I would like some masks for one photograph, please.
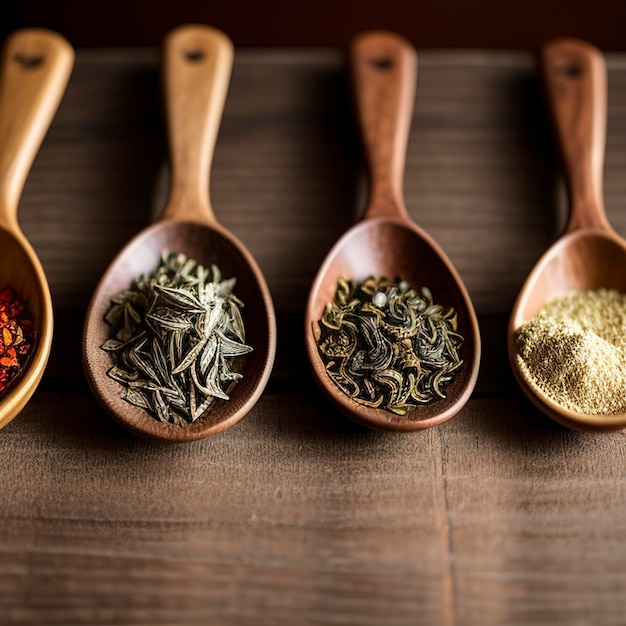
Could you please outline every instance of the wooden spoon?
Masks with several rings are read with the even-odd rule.
[[[410,220],[403,199],[403,171],[414,105],[417,70],[417,53],[407,41],[392,33],[374,31],[362,34],[352,42],[350,54],[357,112],[369,166],[370,194],[368,206],[362,219],[342,236],[326,257],[312,285],[305,315],[306,348],[315,378],[330,400],[349,417],[368,427],[401,431],[414,431],[442,423],[457,413],[469,398],[476,382],[480,357],[480,336],[474,309],[462,281],[444,252],[429,235]],[[431,289],[435,302],[456,308],[458,316],[458,331],[464,338],[461,354],[464,363],[456,378],[447,390],[447,398],[413,409],[403,417],[380,408],[374,409],[357,403],[339,389],[328,376],[316,345],[320,335],[318,323],[327,303],[331,301],[336,290],[338,278],[345,277],[359,281],[370,275],[402,278],[419,290],[423,285]]]
[[[74,52],[70,44],[58,34],[44,29],[22,29],[11,34],[6,40],[2,51],[0,89],[0,287],[9,286],[27,304],[33,316],[36,342],[25,369],[10,387],[0,401],[0,428],[4,426],[21,411],[37,388],[45,369],[51,349],[53,330],[53,312],[49,287],[42,266],[33,249],[19,227],[17,216],[18,203],[30,168],[62,98],[74,64]]]
[[[97,286],[87,312],[83,334],[83,362],[87,378],[96,397],[113,418],[134,433],[148,438],[174,442],[185,442],[210,436],[229,428],[248,413],[260,396],[268,380],[275,356],[276,338],[275,316],[271,297],[263,275],[251,254],[236,237],[217,223],[210,204],[208,192],[211,163],[230,78],[233,59],[233,45],[224,33],[204,25],[187,25],[170,32],[164,41],[164,83],[172,169],[171,185],[168,203],[160,220],[137,236],[117,255]],[[180,252],[206,266],[216,263],[225,278],[236,277],[235,293],[244,303],[243,313],[247,342],[254,350],[248,355],[243,377],[232,389],[229,400],[215,400],[203,416],[187,426],[182,427],[158,421],[143,410],[122,400],[123,388],[106,374],[112,364],[109,355],[99,347],[108,337],[109,328],[103,318],[112,296],[129,287],[135,276],[155,270],[164,249]]]
[[[541,51],[540,63],[547,96],[562,157],[570,202],[569,219],[563,233],[541,257],[525,281],[512,311],[508,331],[508,349],[513,371],[522,390],[535,405],[554,420],[568,427],[589,430],[614,430],[626,427],[626,415],[588,415],[569,410],[555,403],[524,377],[517,364],[516,331],[523,324],[533,318],[548,300],[571,291],[595,290],[603,287],[626,293],[626,244],[608,224],[604,208],[602,184],[606,121],[606,69],[603,55],[597,48],[585,42],[573,39],[556,39],[546,44]]]

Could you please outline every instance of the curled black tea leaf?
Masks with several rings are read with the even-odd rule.
[[[463,363],[458,353],[464,340],[457,330],[457,317],[454,308],[445,309],[442,305],[433,303],[432,293],[424,286],[419,294],[404,280],[391,281],[384,277],[369,276],[359,283],[343,277],[339,278],[333,301],[328,304],[319,323],[320,335],[317,344],[329,378],[348,396],[357,403],[373,408],[382,408],[399,415],[406,415],[411,408],[444,399],[445,391]]]

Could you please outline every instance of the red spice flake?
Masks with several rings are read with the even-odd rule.
[[[14,292],[9,286],[0,290],[0,395],[7,388],[23,369],[26,361],[34,343],[34,327],[32,318],[25,304]]]

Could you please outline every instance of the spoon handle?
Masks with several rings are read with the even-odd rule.
[[[554,40],[545,45],[541,52],[541,66],[548,101],[562,157],[570,199],[570,217],[565,231],[570,232],[583,228],[611,229],[606,217],[603,199],[603,170],[606,128],[606,69],[604,57],[598,49],[590,44],[576,39],[563,38]]]
[[[29,28],[16,31],[7,38],[2,49],[0,88],[0,223],[12,230],[18,229],[17,216],[18,203],[30,168],[62,98],[74,63],[74,52],[72,46],[60,35],[50,30]]]
[[[164,39],[163,52],[164,86],[172,173],[169,201],[161,219],[186,219],[216,225],[209,198],[209,176],[215,146],[230,80],[234,54],[232,42],[223,32],[208,26],[196,24],[179,27],[173,31]]]
[[[351,46],[350,55],[356,110],[367,160],[370,180],[370,199],[364,218],[387,216],[407,217],[403,196],[403,178],[408,140],[414,107],[417,76],[417,53],[411,44],[399,35],[383,31],[370,31],[356,37]]]

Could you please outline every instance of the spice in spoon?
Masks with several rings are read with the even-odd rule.
[[[26,305],[15,293],[12,288],[6,287],[0,290],[0,396],[7,389],[23,370],[34,343],[34,325],[32,317]]]
[[[327,306],[319,323],[320,335],[317,345],[328,374],[339,389],[357,403],[372,408],[380,408],[404,416],[414,407],[431,403],[446,398],[445,392],[463,363],[458,353],[464,339],[457,331],[457,316],[454,308],[434,304],[430,290],[424,286],[419,294],[404,280],[370,276],[358,283],[351,279],[340,278],[333,300]]]
[[[554,402],[565,408],[579,413],[593,415],[614,415],[626,413],[626,295],[615,290],[600,289],[565,294],[548,302],[535,317],[518,329],[516,337],[517,363],[526,380]]]
[[[245,332],[241,310],[243,303],[233,294],[236,278],[223,279],[217,265],[207,268],[182,254],[164,251],[159,266],[151,273],[138,276],[127,289],[113,297],[104,319],[110,326],[110,338],[100,347],[111,354],[114,363],[107,374],[125,388],[123,398],[130,403],[142,408],[159,421],[185,426],[200,418],[216,399],[229,400],[229,389],[242,377],[243,357],[253,349],[245,343]]]

